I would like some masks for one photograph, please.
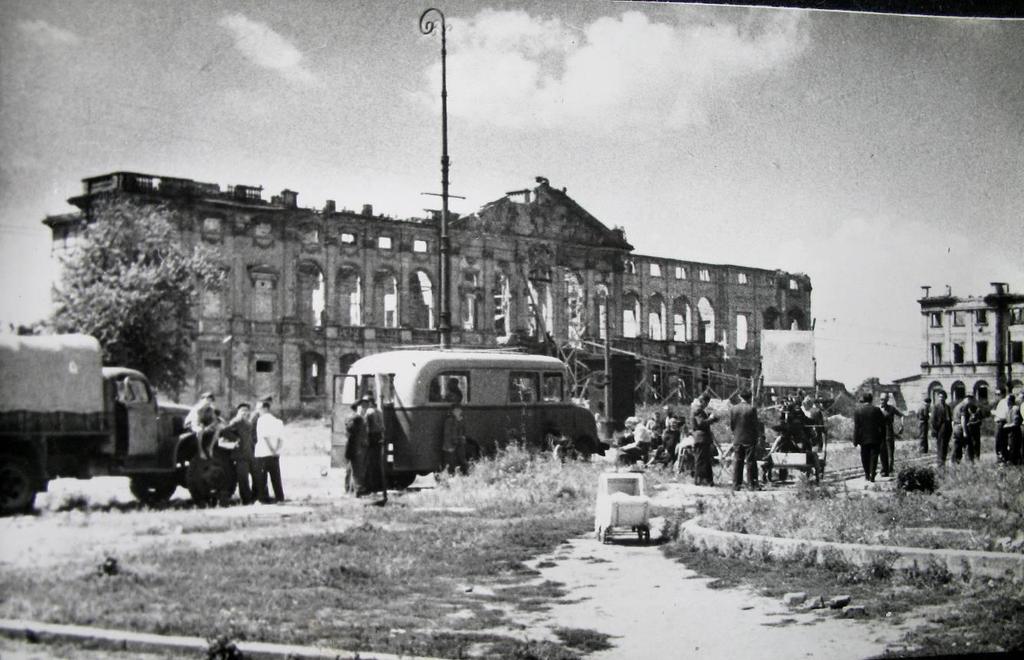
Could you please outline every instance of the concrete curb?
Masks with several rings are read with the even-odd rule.
[[[768,558],[774,561],[794,561],[814,563],[820,565],[839,560],[858,566],[867,566],[879,563],[901,571],[915,571],[944,570],[955,576],[970,577],[1024,579],[1024,554],[981,551],[974,551],[844,543],[776,537],[722,531],[699,526],[700,517],[685,522],[681,527],[679,536],[696,548],[729,557]]]
[[[205,657],[210,644],[208,640],[200,637],[163,635],[72,625],[55,624],[24,620],[0,619],[0,636],[16,639],[24,639],[33,642],[88,643],[105,649],[132,652],[168,652],[193,657]],[[286,660],[292,658],[329,659],[333,660],[356,658],[363,660],[436,660],[427,657],[374,652],[358,652],[320,647],[241,641],[234,643],[247,657],[256,660]]]

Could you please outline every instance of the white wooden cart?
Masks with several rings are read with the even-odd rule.
[[[650,537],[649,514],[650,500],[646,494],[644,474],[635,472],[601,473],[599,480],[595,516],[595,534],[598,541],[605,543],[611,540],[611,534],[624,532],[635,533],[640,541],[649,541]]]

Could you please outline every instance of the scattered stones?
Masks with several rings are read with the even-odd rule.
[[[852,598],[850,595],[840,595],[832,598],[827,602],[828,606],[832,609],[840,609],[846,607],[851,602]]]
[[[782,599],[783,603],[791,607],[803,603],[807,598],[807,592],[790,592],[785,594]]]
[[[825,606],[824,600],[822,596],[818,596],[814,598],[809,600],[808,600],[801,605],[799,609],[806,611],[820,609],[824,608]]]
[[[863,618],[867,617],[867,613],[865,607],[860,605],[849,605],[841,609],[840,616],[843,618]]]

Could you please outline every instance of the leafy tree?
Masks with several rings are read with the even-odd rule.
[[[161,390],[179,392],[186,379],[194,336],[192,312],[203,287],[220,288],[224,278],[215,250],[202,245],[192,248],[185,245],[176,226],[176,211],[165,204],[143,204],[124,199],[100,198],[93,203],[78,246],[62,259],[63,271],[60,285],[55,291],[56,308],[52,324],[56,331],[85,333],[96,337],[102,346],[104,363],[134,368],[144,373]]]

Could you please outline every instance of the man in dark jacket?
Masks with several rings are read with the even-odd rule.
[[[854,434],[853,439],[854,445],[860,447],[862,462],[866,480],[874,483],[880,447],[885,437],[885,420],[882,411],[872,404],[872,396],[871,392],[865,392],[861,397],[861,402],[854,411],[853,419],[854,423]]]
[[[928,453],[928,441],[930,429],[930,413],[931,409],[930,402],[930,397],[927,393],[923,399],[922,405],[918,412],[919,429],[920,439],[920,451],[923,455]]]
[[[946,392],[938,392],[936,401],[932,407],[929,422],[933,438],[936,440],[937,458],[939,466],[945,465],[949,447],[949,442],[953,432],[953,417],[952,410],[946,402]]]
[[[904,417],[902,413],[890,403],[890,395],[884,391],[880,396],[879,408],[885,420],[885,432],[880,452],[881,470],[883,476],[890,476],[894,472],[895,440],[896,435],[895,424],[896,417]]]
[[[741,402],[730,409],[730,428],[734,436],[733,445],[733,489],[737,491],[741,489],[743,481],[743,469],[746,468],[748,488],[757,490],[758,486],[755,455],[755,449],[759,433],[759,426],[756,408],[751,403],[751,394],[748,390],[741,393]]]
[[[251,406],[247,403],[241,403],[236,407],[235,416],[220,430],[219,448],[229,451],[229,459],[233,465],[230,474],[233,481],[237,481],[240,497],[243,504],[250,504],[254,502],[253,489],[256,479],[256,470],[252,426],[250,421],[251,413]],[[234,483],[229,484],[233,487]]]

